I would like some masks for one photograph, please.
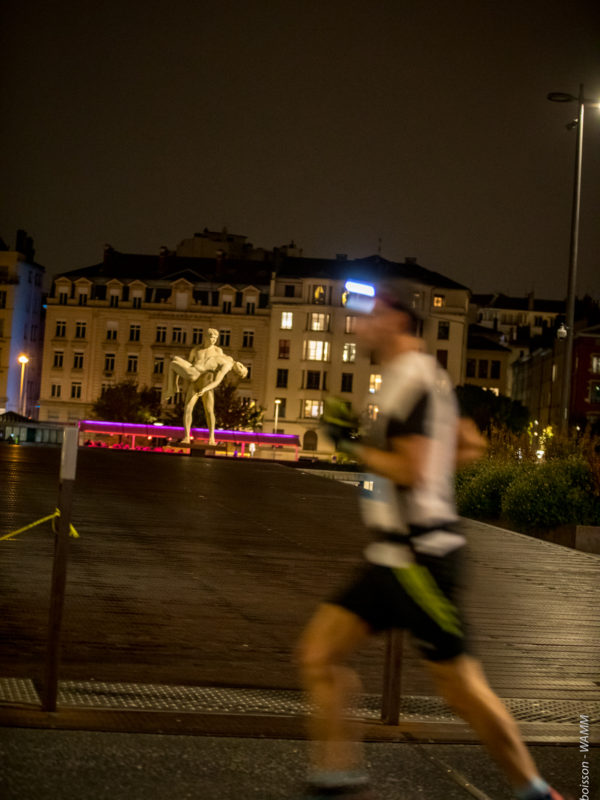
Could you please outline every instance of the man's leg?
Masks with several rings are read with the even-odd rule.
[[[198,398],[192,384],[190,384],[187,391],[184,412],[184,418],[183,418],[185,434],[184,439],[181,440],[181,444],[190,443],[191,439],[190,438],[193,410],[196,404]]]
[[[426,661],[439,692],[450,706],[474,729],[492,756],[504,771],[512,785],[517,789],[527,785],[533,780],[540,777],[534,762],[521,737],[516,722],[489,685],[479,661],[468,655],[461,655],[451,660],[440,662]]]
[[[346,658],[357,649],[370,633],[368,625],[356,615],[342,607],[331,604],[322,604],[308,624],[301,638],[297,653],[304,687],[315,710],[309,722],[309,731],[313,746],[313,765],[317,773],[349,772],[361,767],[362,761],[362,747],[356,740],[360,738],[357,724],[348,721],[345,714],[352,696],[360,690],[360,682],[355,672],[343,664]]]

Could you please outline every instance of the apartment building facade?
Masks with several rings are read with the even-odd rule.
[[[33,417],[37,416],[37,401],[39,396],[42,367],[43,333],[42,310],[42,287],[44,268],[34,262],[31,241],[22,230],[17,233],[17,250],[0,249],[0,414],[11,411],[26,416]]]
[[[88,417],[94,402],[106,387],[127,379],[162,392],[171,359],[176,355],[187,357],[193,346],[201,343],[209,327],[218,329],[223,350],[246,365],[250,373],[236,388],[239,396],[264,408],[263,430],[297,434],[307,454],[331,453],[331,446],[317,430],[324,397],[331,392],[344,398],[356,409],[376,414],[376,395],[381,383],[381,369],[368,353],[361,352],[355,334],[356,317],[346,309],[344,285],[348,277],[374,281],[397,280],[408,286],[423,320],[423,334],[429,350],[445,365],[456,384],[464,379],[469,291],[459,284],[419,266],[413,259],[399,264],[376,256],[362,260],[302,258],[293,247],[270,252],[245,250],[243,259],[219,252],[215,258],[184,256],[164,251],[157,256],[127,255],[108,248],[101,264],[57,276],[47,302],[46,336],[39,418],[52,421],[73,421]],[[199,234],[200,244],[187,241],[185,253],[195,244],[202,251],[208,244]],[[240,241],[233,239],[239,256]]]

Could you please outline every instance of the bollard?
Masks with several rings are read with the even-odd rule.
[[[399,721],[401,696],[401,667],[403,651],[404,630],[390,630],[386,636],[386,642],[381,717],[383,724],[392,725],[397,725]]]
[[[74,483],[75,479],[79,429],[74,427],[64,429],[61,459],[58,508],[60,515],[57,521],[51,587],[48,632],[48,642],[42,707],[42,711],[56,711],[60,638],[66,581],[69,532],[71,517]]]

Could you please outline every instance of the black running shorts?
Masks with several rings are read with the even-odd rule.
[[[468,651],[464,619],[459,606],[459,596],[465,548],[461,548],[441,558],[419,555],[417,565],[418,569],[409,575],[393,568],[369,564],[360,568],[353,581],[342,591],[330,598],[329,602],[349,610],[365,621],[374,633],[390,629],[409,629],[424,657],[432,661],[441,661],[451,659]]]

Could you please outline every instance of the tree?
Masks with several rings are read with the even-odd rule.
[[[92,418],[119,422],[142,423],[152,423],[159,418],[161,412],[160,397],[158,393],[151,388],[145,387],[138,391],[137,383],[131,381],[125,381],[107,388],[93,404],[92,413]]]
[[[227,430],[256,430],[261,428],[264,410],[254,403],[250,404],[244,404],[236,394],[236,385],[224,380],[214,391],[216,428]],[[160,419],[167,424],[174,425],[182,425],[184,403],[180,402],[165,409]],[[192,427],[203,428],[207,427],[202,400],[200,398],[194,407],[192,421]]]
[[[465,416],[472,418],[481,430],[489,433],[492,425],[518,433],[524,431],[529,421],[529,413],[527,408],[520,402],[503,395],[496,395],[493,391],[470,385],[458,386],[456,390],[461,412]]]

